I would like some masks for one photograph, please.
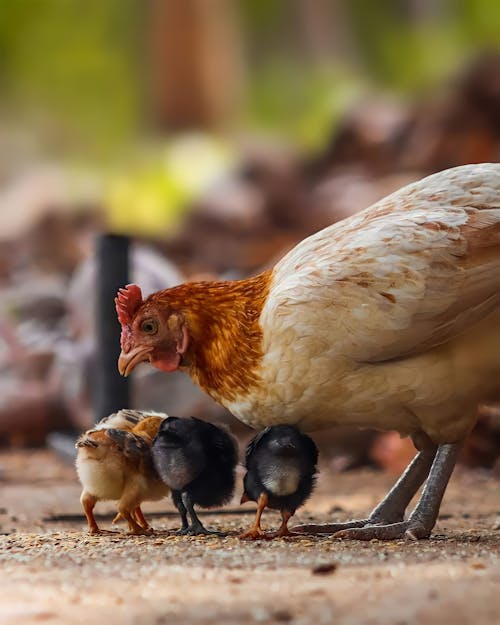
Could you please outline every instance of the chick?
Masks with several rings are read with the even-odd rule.
[[[86,432],[80,436],[75,445],[77,449],[76,470],[83,488],[80,500],[88,522],[90,535],[104,533],[98,526],[93,513],[96,501],[117,500],[117,513],[113,524],[121,518],[126,519],[130,534],[145,534],[151,531],[140,506],[143,501],[160,499],[168,494],[168,488],[158,475],[154,467],[151,455],[151,445],[161,424],[167,415],[129,410],[122,410],[100,421],[95,428]]]
[[[293,426],[287,425],[277,425],[265,429],[252,439],[246,448],[245,463],[247,472],[244,478],[244,491],[240,502],[257,501],[258,507],[254,525],[246,532],[240,535],[240,538],[252,539],[278,537],[290,535],[287,524],[295,512],[310,496],[315,485],[316,477],[316,466],[318,459],[318,450],[313,440]],[[260,523],[263,510],[267,507],[281,511],[282,523],[276,534],[267,536],[261,529]]]
[[[217,533],[207,530],[200,521],[194,509],[195,504],[205,508],[220,506],[227,502],[234,492],[235,480],[235,469],[238,457],[237,443],[227,431],[208,422],[192,417],[187,418],[169,417],[161,425],[152,447],[153,460],[158,473],[171,490],[173,501],[181,516],[182,526],[178,533],[194,535]]]

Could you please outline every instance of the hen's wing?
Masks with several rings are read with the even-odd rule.
[[[270,324],[275,333],[294,332],[293,327],[300,326],[291,339],[297,341],[296,349],[300,350],[300,340],[328,343],[327,349],[361,362],[374,362],[406,356],[442,343],[493,310],[500,302],[500,164],[483,164],[459,167],[435,174],[408,186],[382,200],[371,207],[304,240],[275,266],[270,293],[261,317],[261,324]]]

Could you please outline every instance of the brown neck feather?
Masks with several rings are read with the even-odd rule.
[[[158,295],[161,301],[165,293],[165,304],[181,313],[187,325],[191,342],[186,359],[188,363],[190,375],[203,389],[218,401],[231,401],[241,394],[245,394],[257,381],[257,370],[262,354],[262,331],[258,321],[268,293],[271,276],[271,270],[248,279],[232,281],[188,283],[170,289]]]

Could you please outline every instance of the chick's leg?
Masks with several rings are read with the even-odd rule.
[[[190,535],[220,535],[220,533],[212,530],[207,530],[203,525],[195,512],[193,504],[191,498],[187,492],[182,492],[182,501],[189,515],[191,522],[187,529],[186,533]]]
[[[240,539],[244,539],[253,540],[267,538],[266,534],[262,530],[260,525],[261,521],[262,514],[268,503],[268,498],[265,493],[261,493],[259,497],[257,510],[256,515],[253,526],[246,532],[243,533],[238,536]]]
[[[81,495],[80,500],[88,523],[89,531],[90,535],[96,535],[101,533],[94,516],[93,510],[97,501],[96,497],[84,490]]]
[[[361,528],[345,529],[334,534],[335,537],[363,540],[370,540],[374,539],[385,540],[404,538],[415,540],[429,537],[437,519],[441,502],[458,457],[461,447],[461,443],[452,443],[439,446],[428,477],[420,498],[415,508],[406,521],[383,525],[368,525]]]
[[[436,454],[436,447],[432,446],[417,453],[417,454],[404,472],[383,500],[373,510],[368,518],[337,523],[315,524],[305,524],[293,527],[293,533],[333,533],[347,529],[356,528],[361,528],[367,525],[379,524],[384,525],[400,522],[404,519],[404,513],[411,500],[428,475],[434,458]]]
[[[132,535],[144,535],[152,533],[149,527],[143,527],[138,521],[136,517],[136,513],[138,506],[137,500],[140,499],[135,492],[131,490],[124,493],[117,506],[118,512],[123,519],[125,519],[128,524],[128,533]]]
[[[143,529],[150,530],[151,528],[149,524],[145,518],[141,508],[140,505],[134,510],[134,516],[138,523]]]
[[[184,505],[180,491],[172,491],[172,498],[173,502],[180,514],[182,523],[181,528],[176,533],[183,535],[188,533],[189,523],[188,525],[187,512],[186,508]]]
[[[150,527],[143,515],[140,506],[138,506],[133,512],[133,516],[140,526],[146,529]],[[120,521],[123,520],[121,514],[118,512],[112,521],[112,524],[116,524]]]
[[[127,521],[128,525],[128,534],[135,535],[142,535],[152,533],[149,529],[142,527],[137,521],[132,511],[126,508],[120,507],[120,515]]]
[[[288,527],[288,523],[289,519],[293,516],[293,512],[286,510],[281,510],[281,514],[282,522],[280,526],[276,532],[268,536],[271,538],[279,538],[287,536],[292,536],[295,534],[290,531]]]

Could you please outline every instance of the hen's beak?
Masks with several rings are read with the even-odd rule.
[[[151,351],[150,347],[139,346],[132,349],[126,353],[122,350],[118,360],[118,369],[121,375],[127,377],[139,363],[149,360],[149,355]]]

